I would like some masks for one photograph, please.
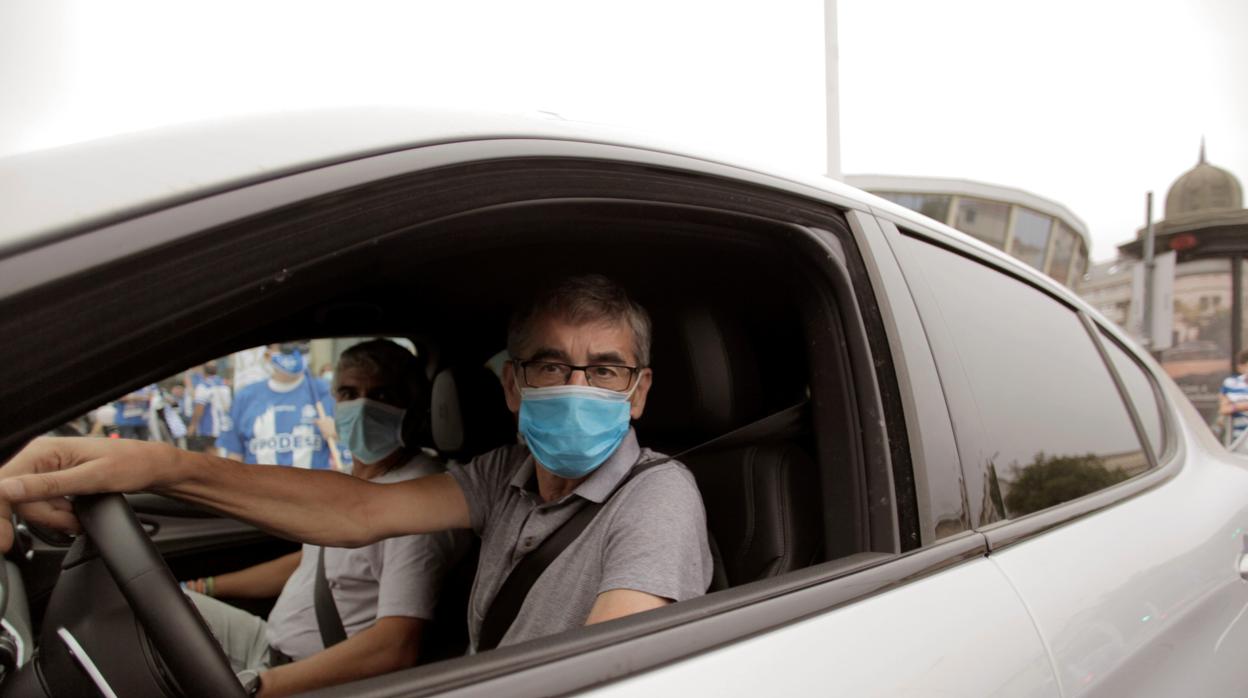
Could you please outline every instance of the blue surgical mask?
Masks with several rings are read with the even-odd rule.
[[[303,372],[304,368],[304,363],[302,354],[297,350],[287,353],[275,353],[271,355],[270,361],[273,367],[276,369],[289,374],[299,374]]]
[[[519,428],[531,452],[542,466],[559,477],[575,479],[587,476],[610,457],[620,445],[629,430],[631,405],[629,398],[631,394],[586,386],[567,385],[545,388],[522,388],[519,415]]]
[[[361,398],[355,400],[340,402],[335,406],[335,424],[339,435],[355,459],[368,464],[380,462],[403,446],[401,430],[406,410],[367,398]]]

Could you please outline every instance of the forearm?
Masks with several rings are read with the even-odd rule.
[[[288,467],[244,464],[230,459],[199,453],[180,451],[175,458],[176,462],[162,471],[166,475],[152,485],[153,491],[207,507],[232,517],[248,522],[282,537],[304,542],[335,547],[355,547],[369,543],[382,537],[369,532],[367,518],[359,516],[368,498],[368,490],[379,486],[339,473],[306,470]]]
[[[280,594],[286,583],[301,561],[302,551],[298,551],[242,570],[214,576],[214,595],[218,597],[247,598],[272,598]]]
[[[387,537],[469,527],[469,513],[463,493],[451,475],[443,474],[395,483],[375,484],[341,473],[276,466],[250,465],[204,453],[191,452],[155,442],[70,438],[41,438],[33,441],[0,470],[0,551],[11,548],[14,530],[8,524],[11,504],[17,503],[20,516],[40,524],[72,532],[79,528],[64,497],[83,493],[152,491],[204,506],[290,539],[333,547],[358,547]]]
[[[293,694],[319,687],[331,686],[382,674],[413,666],[417,660],[424,620],[412,618],[386,617],[381,619],[371,627],[330,648],[299,661],[271,669],[263,674],[261,695],[267,698]]]

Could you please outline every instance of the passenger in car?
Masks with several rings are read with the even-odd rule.
[[[473,648],[510,644],[655,608],[703,594],[711,582],[712,566],[703,505],[693,477],[684,466],[641,447],[629,423],[642,415],[653,378],[649,365],[650,323],[647,313],[618,286],[601,275],[566,279],[543,292],[513,316],[508,336],[509,361],[502,370],[506,402],[517,417],[523,443],[491,451],[445,473],[403,482],[379,484],[328,472],[253,466],[153,444],[80,439],[40,439],[29,445],[0,470],[0,547],[7,549],[13,540],[8,521],[9,502],[20,502],[18,513],[34,521],[63,528],[76,527],[63,495],[107,491],[154,491],[204,505],[294,539],[325,546],[361,546],[392,536],[471,527],[482,539],[480,564],[470,600],[469,631]],[[496,598],[517,564],[583,509],[599,503],[603,506],[528,590],[499,631],[482,636]]]
[[[305,545],[302,550],[243,570],[187,582],[190,597],[220,642],[235,672],[258,671],[267,696],[308,690],[381,674],[414,665],[419,655],[423,629],[433,618],[442,579],[472,543],[464,530],[395,537],[352,550]],[[397,482],[444,472],[443,466],[421,452],[417,438],[427,422],[430,389],[421,363],[407,350],[392,341],[377,339],[352,346],[339,357],[333,389],[338,406],[334,425],[354,457],[353,476],[375,483]],[[267,621],[211,597],[268,598],[279,597]],[[338,619],[326,629],[318,624],[315,589],[322,576],[332,596],[332,615]]]

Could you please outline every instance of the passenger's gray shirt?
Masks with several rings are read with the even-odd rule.
[[[348,637],[370,627],[379,619],[392,616],[432,619],[443,578],[471,543],[470,534],[463,530],[390,538],[359,548],[325,548],[325,576]],[[285,585],[269,617],[266,632],[270,644],[294,659],[302,659],[324,649],[315,615],[314,590],[319,546],[303,545],[301,562]],[[371,480],[378,483],[395,482],[443,472],[442,465],[424,455],[418,455],[406,464]]]
[[[501,645],[511,644],[583,626],[599,593],[619,589],[633,589],[677,602],[704,594],[711,581],[712,567],[702,501],[691,472],[674,460],[640,473],[611,496],[619,483],[639,461],[662,459],[662,455],[640,448],[632,429],[613,455],[570,494],[555,502],[543,503],[535,485],[535,461],[523,444],[501,448],[483,455],[462,466],[452,464],[448,470],[459,484],[468,503],[472,526],[482,540],[479,566],[469,603],[469,628],[472,647],[476,648],[484,615],[513,567],[589,501],[609,501],[583,531],[537,579]]]

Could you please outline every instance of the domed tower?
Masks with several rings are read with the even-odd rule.
[[[1230,172],[1207,162],[1203,138],[1197,164],[1174,181],[1165,198],[1164,219],[1155,224],[1156,249],[1159,253],[1169,250],[1179,251],[1179,259],[1238,256],[1248,258],[1248,210],[1244,209],[1243,189],[1239,180]],[[1135,240],[1119,246],[1120,252],[1128,257],[1141,258],[1143,238],[1147,229],[1140,227]]]
[[[1160,353],[1161,363],[1210,422],[1217,418],[1219,385],[1227,374],[1236,370],[1234,357],[1248,344],[1248,308],[1245,278],[1248,274],[1248,210],[1244,209],[1243,186],[1232,173],[1208,163],[1203,139],[1196,165],[1175,180],[1166,194],[1163,219],[1154,224],[1156,253],[1176,252],[1176,263],[1172,287],[1174,305],[1172,332],[1173,346]],[[1146,228],[1141,227],[1132,241],[1119,246],[1121,258],[1142,260]],[[1130,300],[1129,276],[1121,293]]]
[[[1175,181],[1169,190],[1165,203],[1165,220],[1170,221],[1191,216],[1222,211],[1236,211],[1243,208],[1243,194],[1240,182],[1228,171],[1207,163],[1203,139],[1198,164]]]

